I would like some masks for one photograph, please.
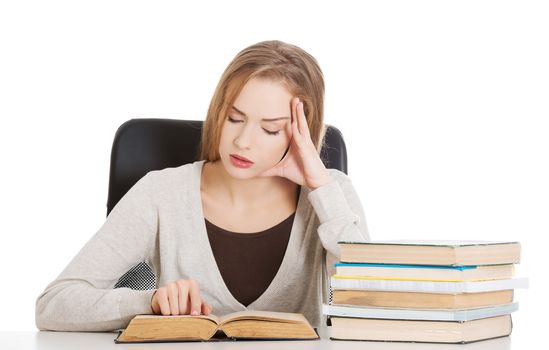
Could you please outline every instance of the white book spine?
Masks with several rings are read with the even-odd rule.
[[[422,281],[388,280],[357,279],[351,278],[335,278],[333,275],[330,280],[330,285],[331,289],[343,289],[372,290],[389,291],[412,292],[436,293],[445,294],[472,293],[503,290],[507,290],[519,288],[528,288],[528,278],[518,278],[499,280],[464,282],[428,282]]]
[[[518,310],[518,303],[512,303],[493,307],[472,309],[454,310],[436,310],[414,309],[369,308],[365,307],[334,305],[322,305],[323,314],[331,316],[364,318],[387,319],[410,320],[454,321],[462,322],[491,317],[495,317],[509,314]]]

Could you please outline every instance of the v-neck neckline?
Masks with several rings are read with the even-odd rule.
[[[196,224],[200,229],[199,237],[204,254],[205,263],[208,267],[208,271],[215,271],[215,276],[225,295],[225,299],[231,302],[230,308],[243,311],[261,304],[268,296],[274,292],[276,285],[282,285],[284,276],[291,272],[296,267],[288,265],[297,259],[296,255],[298,250],[293,247],[298,246],[296,240],[300,239],[298,232],[302,231],[303,223],[303,205],[304,187],[300,186],[298,201],[288,243],[280,266],[277,272],[267,288],[260,296],[247,306],[239,302],[230,291],[226,285],[218,266],[208,237],[202,203],[201,187],[202,179],[202,174],[205,160],[195,161],[195,176],[196,180],[194,188],[195,194],[195,199],[197,200],[200,214],[197,218],[201,222]]]

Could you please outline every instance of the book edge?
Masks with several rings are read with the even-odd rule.
[[[367,242],[355,241],[338,241],[337,244],[349,244],[372,245],[386,245],[409,246],[418,246],[441,247],[448,247],[455,248],[469,246],[487,246],[492,245],[515,244],[519,244],[519,241],[480,241],[477,243],[469,242],[471,243],[465,243],[466,241],[462,244],[445,244],[442,242],[438,243],[420,242],[413,243],[414,241],[403,242],[393,241],[371,241]]]

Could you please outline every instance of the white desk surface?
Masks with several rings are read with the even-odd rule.
[[[388,342],[339,341],[329,339],[329,326],[318,329],[321,340],[311,341],[233,341],[211,342],[196,342],[133,344],[114,344],[117,333],[113,332],[64,332],[38,331],[8,331],[0,332],[0,349],[5,350],[19,349],[24,350],[36,349],[45,350],[56,350],[71,349],[84,350],[111,349],[120,350],[129,349],[133,350],[142,349],[256,349],[260,346],[262,350],[290,348],[295,349],[327,349],[334,350],[339,349],[352,350],[356,349],[387,350],[407,349],[420,350],[496,350],[527,349],[529,341],[526,337],[515,335],[513,330],[512,336],[465,344],[392,343]]]

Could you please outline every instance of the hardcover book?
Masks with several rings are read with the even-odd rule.
[[[511,314],[502,316],[494,317],[462,322],[452,321],[419,321],[399,320],[335,317],[331,319],[330,339],[339,340],[391,341],[396,342],[424,342],[447,343],[466,343],[511,335],[512,321]]]
[[[476,293],[444,294],[438,293],[399,292],[366,290],[335,290],[331,291],[333,297],[329,304],[338,305],[348,305],[372,307],[408,308],[431,309],[460,309],[485,307],[513,303],[514,290],[506,290]]]
[[[430,265],[412,265],[390,264],[348,263],[336,263],[336,275],[370,277],[378,279],[412,280],[421,281],[476,281],[506,279],[512,278],[514,274],[514,264],[470,266],[452,266]]]
[[[352,262],[365,263],[405,264],[426,265],[445,265],[456,266],[514,264],[520,261],[520,242],[484,241],[411,241],[400,240],[395,241],[350,242],[346,241],[338,242],[341,253],[341,262],[354,263]]]
[[[256,340],[310,340],[319,339],[318,334],[302,314],[277,312],[257,311],[243,311],[233,313],[220,317],[213,315],[201,315],[197,316],[185,315],[170,316],[156,315],[138,315],[133,318],[126,329],[118,334],[115,343],[150,342],[173,342],[194,341],[251,339]],[[212,337],[221,334],[216,339]]]

